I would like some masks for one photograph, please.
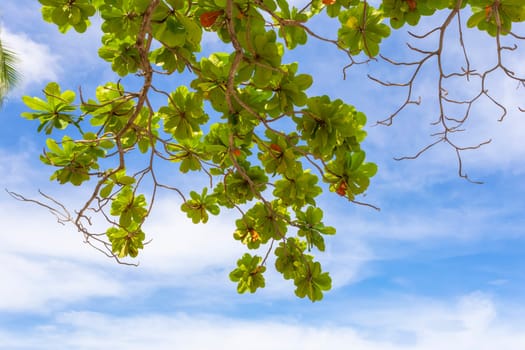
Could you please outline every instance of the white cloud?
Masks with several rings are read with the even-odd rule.
[[[315,252],[316,258],[321,261],[324,270],[329,271],[332,281],[332,287],[335,289],[347,285],[356,283],[368,276],[367,264],[376,258],[373,248],[368,246],[363,240],[359,240],[359,236],[349,231],[354,231],[354,224],[350,222],[350,218],[345,218],[345,223],[341,222],[341,226],[336,237],[325,237],[326,245],[326,251],[322,253]],[[345,227],[346,225],[351,226],[351,228]]]
[[[231,318],[213,315],[176,313],[172,314],[154,314],[132,315],[120,317],[101,313],[74,311],[60,314],[47,323],[42,323],[32,328],[22,330],[24,337],[15,330],[0,332],[0,338],[4,346],[11,348],[54,349],[59,343],[61,348],[85,350],[115,348],[137,349],[152,348],[160,350],[178,348],[186,349],[235,348],[248,347],[252,349],[307,349],[404,350],[408,349],[429,350],[447,349],[454,350],[476,349],[485,350],[503,349],[508,350],[521,350],[525,345],[525,320],[522,315],[516,319],[502,318],[494,301],[488,296],[476,292],[461,297],[455,301],[426,300],[418,299],[393,300],[374,308],[359,307],[355,305],[346,305],[335,312],[331,321],[292,318],[284,319],[261,318],[254,320]],[[342,315],[347,321],[340,321]]]
[[[23,151],[19,153],[2,149],[0,149],[0,159],[3,159],[0,163],[0,172],[2,176],[1,184],[5,187],[9,187],[22,184],[27,180],[27,177],[34,173],[30,163],[31,154],[27,151]]]
[[[241,243],[237,244],[233,239],[234,223],[235,219],[232,214],[222,213],[220,217],[210,217],[210,221],[206,224],[193,224],[180,209],[180,201],[164,198],[156,200],[156,206],[145,229],[150,235],[153,240],[146,248],[141,264],[146,269],[151,269],[158,272],[175,271],[176,273],[191,274],[196,271],[202,271],[208,268],[229,265],[242,254],[243,249]]]
[[[217,298],[221,292],[228,293],[234,291],[235,285],[229,282],[227,275],[243,252],[243,247],[232,240],[233,226],[228,218],[215,218],[207,225],[195,225],[179,211],[179,204],[169,201],[159,201],[155,213],[147,227],[148,239],[153,238],[135,261],[141,264],[137,267],[121,266],[84,243],[81,234],[71,225],[61,226],[48,211],[34,204],[19,202],[5,195],[0,202],[0,262],[6,267],[0,271],[0,279],[9,288],[0,288],[0,310],[40,311],[47,308],[51,301],[59,305],[67,305],[80,300],[87,300],[99,296],[113,297],[118,295],[123,298],[164,287],[188,288],[206,296],[205,290],[212,288],[216,292],[209,297]]]
[[[110,70],[110,64],[100,59],[97,52],[99,47],[102,34],[100,27],[101,19],[93,16],[91,25],[85,33],[80,34],[71,29],[65,34],[60,33],[56,25],[43,21],[40,12],[40,4],[36,3],[29,4],[21,9],[17,2],[3,0],[1,6],[0,12],[2,16],[0,24],[0,35],[5,46],[15,52],[19,59],[18,68],[22,75],[22,81],[10,95],[18,99],[21,95],[37,93],[50,81],[58,81],[64,88],[75,90],[80,86],[84,87],[86,92],[91,93],[94,84],[103,84],[107,81],[116,79],[117,75]],[[5,13],[15,13],[18,15],[9,17]]]
[[[3,243],[0,247],[0,264],[5,267],[0,270],[0,279],[2,283],[0,290],[0,310],[40,312],[50,310],[58,306],[102,296],[109,297],[125,294],[120,279],[125,271],[119,275],[115,273],[118,268],[115,264],[83,243],[81,235],[72,228],[58,224],[54,217],[44,209],[32,204],[19,202],[3,193],[0,202],[0,239]]]
[[[515,209],[495,207],[490,203],[484,203],[482,198],[458,198],[462,192],[455,193],[443,192],[442,197],[433,204],[428,203],[426,199],[437,195],[433,192],[423,194],[416,192],[410,192],[402,196],[412,197],[405,200],[413,202],[405,204],[403,200],[392,198],[394,192],[390,192],[378,203],[373,203],[380,206],[384,205],[380,212],[375,211],[369,208],[349,208],[342,219],[342,210],[326,211],[327,223],[334,222],[339,232],[336,237],[327,239],[330,245],[332,240],[338,243],[342,236],[351,242],[355,240],[362,245],[372,239],[382,239],[401,242],[414,241],[426,242],[430,244],[440,241],[446,241],[450,242],[482,240],[497,233],[499,238],[523,236],[520,226],[516,226],[516,221],[506,223],[506,218],[510,215],[519,215],[519,206]],[[359,256],[373,256],[373,253],[366,253],[366,247],[361,247]],[[344,250],[337,243],[334,248]],[[479,186],[477,185],[465,184],[465,186]]]
[[[0,264],[5,267],[0,270],[0,278],[2,285],[0,292],[0,310],[13,311],[45,311],[53,308],[53,306],[66,304],[76,301],[82,301],[90,297],[116,297],[124,292],[121,284],[112,280],[108,272],[75,262],[43,255],[39,257],[35,255],[29,256],[0,253]]]
[[[22,81],[14,93],[17,95],[23,94],[30,85],[41,85],[49,81],[57,80],[61,70],[56,53],[52,53],[50,48],[44,44],[33,41],[27,34],[13,32],[4,27],[0,32],[2,36],[2,43],[8,48],[15,52],[19,60],[18,68],[22,76]]]

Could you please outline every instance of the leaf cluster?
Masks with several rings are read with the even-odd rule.
[[[57,25],[62,33],[71,28],[84,33],[93,16],[100,15],[102,35],[99,54],[119,77],[135,78],[134,91],[128,91],[119,80],[100,85],[91,98],[80,97],[52,82],[44,89],[44,97],[23,97],[30,111],[22,114],[25,118],[40,122],[38,130],[52,136],[58,130],[68,134],[61,139],[49,138],[42,157],[43,162],[56,168],[51,178],[61,184],[92,185],[92,194],[72,221],[88,240],[99,242],[115,258],[136,257],[144,247],[146,235],[142,229],[159,190],[170,190],[177,194],[182,202],[180,209],[195,223],[205,223],[222,209],[233,209],[239,214],[232,237],[250,250],[267,250],[263,256],[245,253],[229,276],[240,292],[254,292],[265,285],[264,275],[269,255],[275,254],[275,267],[285,279],[294,281],[296,296],[317,302],[331,286],[331,279],[311,253],[326,250],[325,236],[335,234],[335,228],[323,224],[323,212],[317,203],[319,195],[327,190],[352,202],[366,191],[378,167],[367,160],[361,145],[365,138],[366,116],[344,101],[310,94],[308,90],[313,84],[313,76],[301,72],[297,62],[285,62],[285,53],[314,38],[330,42],[354,61],[355,57],[373,58],[379,56],[381,42],[403,24],[416,25],[422,16],[428,16],[441,9],[457,9],[469,4],[474,12],[468,23],[492,35],[509,34],[511,23],[523,21],[525,5],[517,0],[435,0],[384,0],[378,9],[360,0],[314,0],[302,9],[284,0],[40,0],[44,20]],[[192,179],[188,198],[177,184],[178,175],[161,182],[156,162],[172,165]],[[323,38],[306,26],[315,15],[336,18],[336,39]],[[201,53],[204,32],[223,42],[229,49],[224,52]],[[111,226],[102,234],[89,232],[91,219],[87,212],[101,215]],[[157,86],[155,76],[169,76],[172,84]],[[178,73],[190,78],[190,83],[177,86]]]

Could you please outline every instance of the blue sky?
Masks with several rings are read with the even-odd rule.
[[[141,255],[139,268],[121,267],[82,243],[82,238],[72,227],[62,226],[44,209],[15,201],[5,193],[0,197],[0,349],[176,349],[238,348],[249,344],[251,349],[347,349],[372,350],[495,349],[525,349],[525,154],[523,114],[516,112],[525,91],[495,77],[490,86],[510,108],[504,123],[497,122],[497,112],[484,100],[475,111],[475,120],[464,137],[465,143],[491,138],[493,143],[464,155],[464,166],[471,177],[485,182],[478,186],[458,178],[454,153],[446,147],[437,147],[415,161],[394,162],[393,157],[413,154],[431,141],[429,124],[436,115],[431,67],[416,89],[424,104],[409,109],[390,127],[373,127],[374,122],[389,115],[403,98],[402,90],[385,89],[365,79],[366,73],[375,72],[393,79],[401,74],[385,66],[365,65],[351,71],[346,81],[341,78],[346,57],[311,39],[312,49],[302,49],[288,60],[300,60],[300,69],[315,76],[311,93],[343,98],[368,115],[367,157],[380,166],[365,199],[381,208],[381,212],[350,204],[338,197],[324,195],[318,204],[325,209],[326,224],[338,227],[338,235],[327,240],[327,252],[317,255],[332,275],[334,287],[318,304],[295,298],[292,287],[269,268],[266,289],[251,295],[238,295],[227,275],[244,249],[231,239],[235,216],[228,213],[197,227],[177,211],[179,200],[167,195],[160,198],[146,228],[154,240]],[[81,84],[86,95],[99,84],[116,79],[107,65],[96,57],[100,33],[95,27],[82,36],[71,33],[65,36],[41,20],[37,1],[1,0],[0,19],[2,40],[20,54],[23,81],[0,110],[0,187],[35,197],[39,188],[74,206],[80,204],[82,190],[48,182],[50,171],[37,160],[45,138],[35,133],[37,125],[18,117],[25,109],[20,99],[23,94],[38,95],[48,81],[59,81],[64,88],[76,90]],[[474,64],[485,65],[493,59],[486,50],[488,37],[468,34]],[[384,46],[388,53],[397,53],[407,35],[400,33]],[[517,71],[523,72],[523,51],[505,57]],[[220,46],[209,36],[205,46],[211,50]],[[321,32],[330,31],[321,20],[316,24]]]

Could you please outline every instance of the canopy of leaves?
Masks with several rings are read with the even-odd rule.
[[[224,209],[235,209],[239,216],[232,236],[248,249],[262,249],[262,256],[246,253],[239,260],[230,275],[240,293],[253,292],[265,285],[264,274],[269,255],[275,254],[275,269],[294,283],[296,296],[318,301],[331,286],[331,279],[311,252],[326,250],[325,237],[335,233],[335,228],[323,224],[323,210],[317,206],[317,198],[325,190],[352,201],[366,191],[377,170],[376,165],[367,161],[361,145],[365,137],[366,116],[344,101],[326,96],[312,96],[308,93],[313,77],[301,71],[298,63],[283,61],[285,52],[314,39],[331,43],[348,57],[349,65],[379,57],[381,43],[396,29],[406,24],[415,26],[423,17],[447,10],[448,16],[443,26],[436,29],[443,35],[451,20],[467,9],[471,13],[467,27],[476,27],[494,37],[512,33],[512,24],[525,20],[525,1],[514,0],[384,0],[378,8],[360,0],[313,0],[300,9],[283,0],[40,0],[44,20],[55,24],[62,33],[71,29],[84,33],[93,16],[101,16],[102,35],[99,55],[121,77],[134,75],[141,80],[140,89],[131,92],[119,82],[102,83],[91,98],[79,97],[71,90],[63,91],[57,83],[48,83],[42,97],[23,97],[29,110],[22,116],[39,122],[38,130],[50,135],[41,160],[56,169],[50,179],[78,186],[92,186],[92,194],[74,216],[63,219],[74,223],[88,241],[117,260],[137,256],[144,247],[146,233],[141,229],[151,210],[159,189],[173,190],[183,201],[180,209],[195,223],[204,223]],[[201,172],[208,179],[202,185],[195,180],[188,196],[174,183],[160,183],[155,164],[159,161],[175,164],[181,173]],[[334,39],[323,38],[307,26],[314,16],[333,17],[337,28]],[[229,50],[199,56],[204,32],[217,37]],[[189,86],[174,86],[178,80],[175,76],[169,89],[154,84],[153,76],[186,74],[192,77]],[[90,231],[90,216],[95,212],[106,219],[109,226],[105,233]],[[129,164],[132,157],[134,162],[143,161],[142,170],[132,173]],[[447,132],[457,127],[444,124],[445,132],[440,141],[449,141]],[[68,134],[60,139],[52,138],[57,129]],[[419,53],[440,57],[442,47],[435,51]],[[476,74],[467,69],[462,76]],[[426,62],[425,58],[414,66],[419,67]],[[410,94],[404,106],[412,102]]]

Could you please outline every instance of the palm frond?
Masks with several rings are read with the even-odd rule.
[[[19,73],[16,68],[16,64],[18,60],[15,53],[9,49],[4,48],[0,39],[0,106],[1,106],[7,93],[19,82],[21,77]]]

